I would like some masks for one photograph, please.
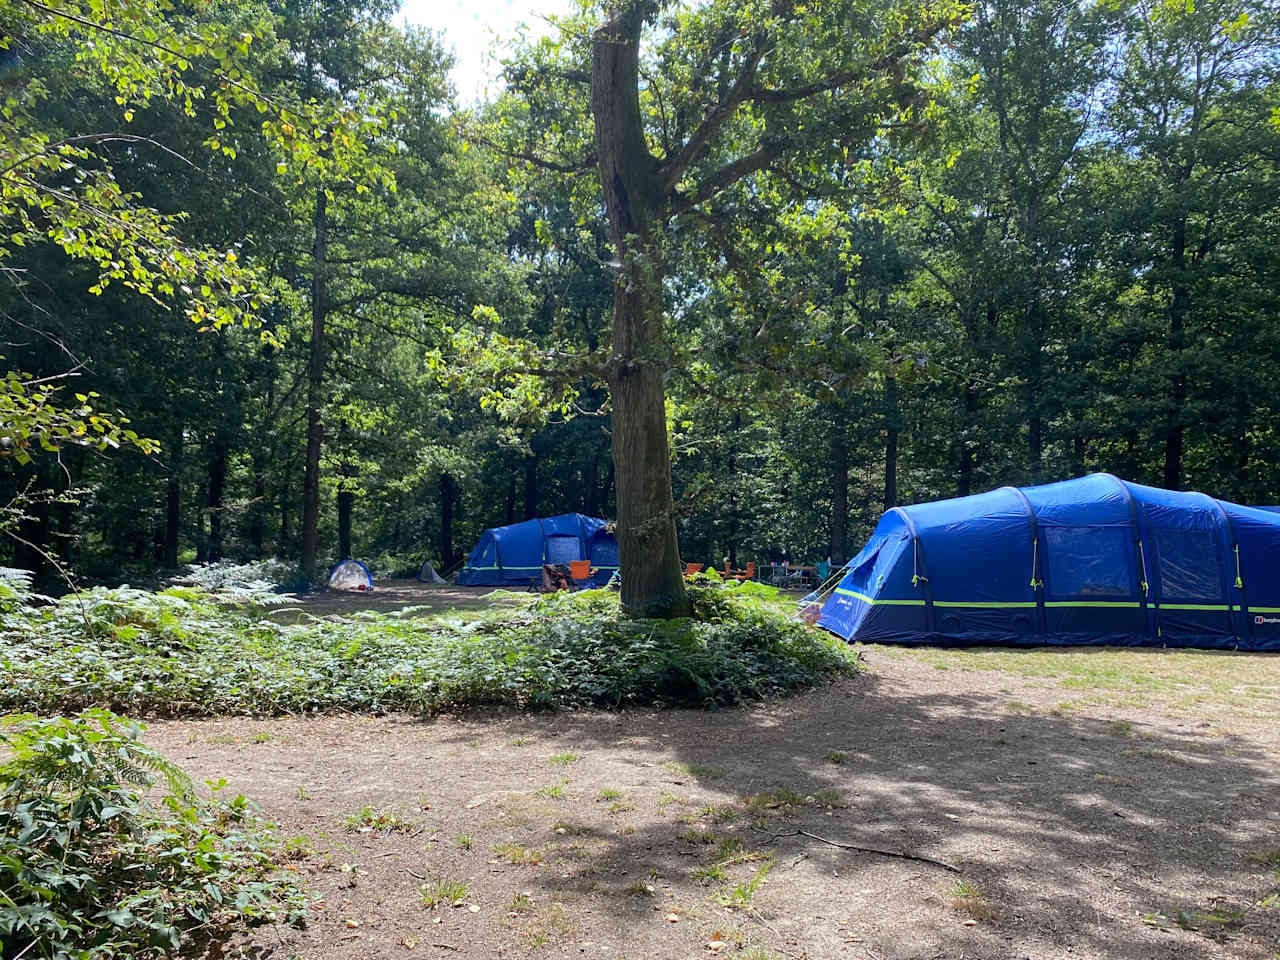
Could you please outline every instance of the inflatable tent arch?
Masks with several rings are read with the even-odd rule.
[[[1109,474],[1094,474],[1079,479],[1027,488],[1006,487],[975,496],[895,508],[885,513],[864,549],[847,564],[842,578],[822,608],[817,624],[848,640],[889,643],[1084,644],[1179,646],[1221,649],[1280,650],[1280,514],[1214,499],[1200,493],[1169,491],[1123,481]]]
[[[596,568],[595,581],[603,586],[618,568],[617,543],[604,520],[575,513],[535,519],[485,530],[470,554],[456,581],[458,585],[503,586],[524,586],[540,580],[542,565],[587,560]]]

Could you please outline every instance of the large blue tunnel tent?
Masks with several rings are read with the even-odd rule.
[[[1219,501],[1201,493],[1169,491],[1126,482],[1107,473],[1029,488],[1004,487],[981,495],[895,508],[885,513],[864,549],[847,564],[844,575],[822,608],[817,624],[850,641],[914,644],[1106,644],[1280,651],[1280,513]]]
[[[522,586],[541,580],[541,565],[588,560],[596,570],[595,581],[603,586],[619,566],[617,541],[603,520],[574,513],[530,520],[484,531],[457,579],[458,585]]]

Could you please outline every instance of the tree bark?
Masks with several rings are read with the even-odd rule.
[[[646,148],[639,95],[639,46],[646,8],[641,3],[613,9],[593,37],[591,92],[599,172],[611,241],[617,261],[614,294],[611,356],[607,376],[613,404],[613,453],[618,511],[617,533],[622,571],[622,608],[629,617],[668,618],[687,616],[691,610],[683,579],[675,526],[665,405],[664,379],[667,363],[663,326],[663,251],[658,240],[664,186],[658,164]]]
[[[337,497],[338,527],[340,560],[351,559],[351,530],[352,518],[355,495],[353,491],[346,489],[339,489]]]
[[[253,470],[253,506],[249,517],[248,538],[254,550],[255,559],[263,558],[265,537],[265,516],[268,508],[267,501],[266,462],[265,458],[255,454]]]
[[[440,557],[443,569],[447,569],[455,560],[453,541],[454,504],[457,496],[457,486],[450,474],[442,473],[439,481],[441,518],[439,538]]]
[[[220,561],[223,557],[223,510],[228,461],[228,446],[225,439],[216,439],[212,446],[208,469],[208,490],[209,534],[208,557],[210,562]]]
[[[738,472],[736,439],[741,431],[741,411],[734,411],[729,439],[728,464],[729,521],[728,538],[728,554],[730,567],[735,569],[739,567],[737,550],[740,529],[738,503]]]
[[[301,541],[301,561],[303,576],[309,582],[315,579],[317,571],[320,460],[323,437],[322,413],[324,372],[326,360],[325,327],[327,308],[327,196],[321,186],[317,189],[313,217],[313,239],[311,272],[311,334],[308,367],[307,422],[307,440],[303,492],[303,511]]]
[[[180,428],[175,434],[170,446],[171,454],[166,493],[166,509],[163,554],[163,564],[168,569],[175,569],[178,565],[179,541],[181,521],[181,463],[183,440],[183,433]]]

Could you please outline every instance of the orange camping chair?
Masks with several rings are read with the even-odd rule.
[[[590,584],[593,573],[589,560],[569,561],[570,577],[576,587],[582,588]]]

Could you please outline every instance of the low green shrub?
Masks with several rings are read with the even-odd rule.
[[[197,934],[213,938],[232,924],[301,919],[306,903],[299,888],[276,872],[277,839],[256,818],[244,797],[222,798],[222,783],[213,784],[213,799],[196,799],[187,774],[138,741],[140,726],[101,710],[49,721],[29,715],[5,718],[0,743],[12,756],[0,769],[0,956],[83,960],[119,957],[161,957],[180,949]],[[158,802],[143,797],[158,777],[168,788]]]
[[[0,708],[64,712],[98,705],[131,715],[279,714],[308,711],[401,709],[429,713],[490,703],[534,708],[645,703],[712,706],[783,694],[853,670],[853,659],[841,642],[803,623],[758,592],[711,586],[692,589],[694,618],[668,621],[629,620],[620,616],[617,595],[604,590],[531,598],[467,618],[424,619],[369,612],[294,625],[277,624],[251,611],[228,609],[191,590],[152,593],[100,589],[41,608],[24,607],[0,620]]]

